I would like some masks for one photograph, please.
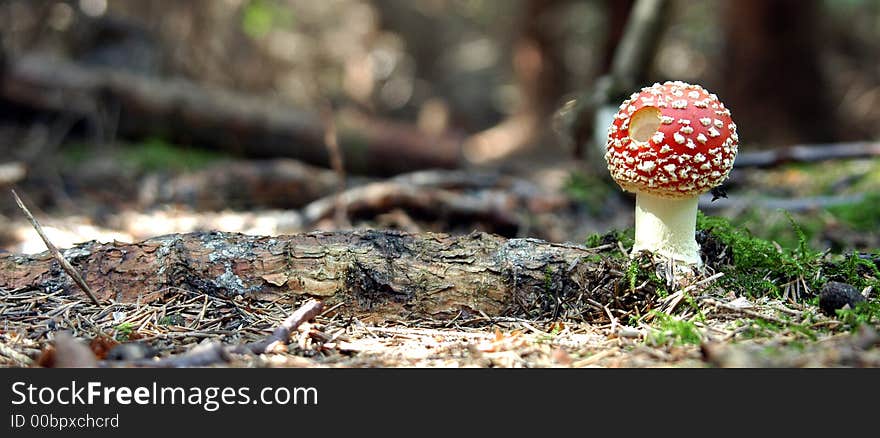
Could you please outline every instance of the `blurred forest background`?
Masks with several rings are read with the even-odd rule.
[[[632,200],[609,180],[594,139],[606,129],[592,122],[596,107],[617,104],[638,87],[669,79],[700,83],[730,106],[740,131],[742,154],[754,153],[731,176],[728,199],[704,203],[704,212],[732,216],[755,233],[785,241],[794,237],[781,209],[794,212],[803,229],[821,245],[838,250],[877,248],[879,166],[876,157],[880,132],[880,0],[661,0],[642,55],[624,68],[628,76],[615,76],[614,59],[638,2],[628,0],[154,0],[3,0],[0,4],[0,158],[0,247],[12,252],[43,250],[7,192],[14,184],[42,217],[58,247],[89,239],[140,239],[163,233],[210,229],[266,234],[362,226],[465,233],[478,228],[506,235],[584,242],[588,235],[632,226]],[[803,144],[821,158],[807,163],[783,152],[761,162],[759,153],[791,150]],[[836,150],[857,152],[836,160]]]

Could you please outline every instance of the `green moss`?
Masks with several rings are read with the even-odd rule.
[[[829,280],[844,282],[860,289],[870,286],[876,290],[880,290],[880,271],[872,260],[864,259],[854,252],[846,256],[837,256],[835,261],[826,264],[825,269],[825,277]]]
[[[170,143],[160,138],[150,138],[142,142],[122,145],[109,151],[98,151],[90,145],[79,143],[65,144],[64,153],[65,161],[72,164],[81,164],[96,158],[96,154],[111,154],[127,171],[134,172],[169,171],[184,171],[200,169],[227,156],[225,154]]]
[[[819,253],[810,249],[805,235],[789,215],[790,224],[798,238],[797,248],[791,249],[775,245],[773,242],[752,236],[749,230],[733,226],[726,218],[706,216],[699,212],[697,220],[697,229],[708,232],[730,248],[736,268],[744,270],[755,269],[768,269],[795,276],[805,274],[816,265],[820,257]]]
[[[544,282],[545,292],[549,294],[552,292],[553,276],[554,271],[549,265],[545,268],[544,277]]]
[[[693,322],[679,319],[667,314],[661,312],[653,311],[651,313],[654,317],[654,329],[649,332],[646,338],[646,342],[655,346],[665,345],[669,343],[676,345],[685,345],[689,344],[698,345],[702,342],[702,337],[699,330]]]
[[[880,301],[874,300],[869,300],[855,304],[857,305],[852,309],[838,309],[836,312],[839,319],[850,329],[863,325],[874,327],[880,326]]]
[[[158,138],[151,138],[141,143],[128,146],[124,150],[123,159],[132,164],[137,168],[145,171],[170,170],[181,171],[201,168],[221,158],[221,154],[209,151],[175,145]]]
[[[115,327],[115,333],[116,331],[115,338],[116,340],[122,342],[128,341],[132,333],[134,328],[133,324],[129,323],[121,323]]]
[[[265,36],[274,29],[281,27],[290,27],[295,23],[293,10],[282,5],[276,1],[262,0],[250,0],[243,9],[241,20],[242,31],[249,36],[257,39]]]
[[[181,325],[184,323],[184,319],[178,314],[173,314],[167,315],[159,319],[158,324],[163,326],[176,325]]]
[[[700,213],[697,222],[698,230],[705,231],[725,245],[732,255],[732,265],[724,268],[727,277],[722,284],[754,297],[756,290],[779,294],[779,284],[785,284],[797,279],[801,279],[810,282],[812,286],[818,286],[825,282],[814,274],[821,267],[822,254],[810,248],[807,236],[791,216],[787,216],[791,228],[797,239],[796,248],[787,248],[773,242],[752,236],[748,229],[736,227],[724,218],[706,216]]]
[[[626,269],[626,277],[627,284],[630,290],[634,290],[643,283],[648,282],[654,289],[658,297],[664,298],[669,295],[665,282],[658,276],[653,262],[648,255],[644,255],[635,259],[629,260]]]

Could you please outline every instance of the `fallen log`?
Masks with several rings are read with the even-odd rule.
[[[272,237],[260,237],[214,232],[168,235],[134,243],[85,243],[63,251],[65,258],[79,270],[100,301],[152,303],[181,289],[207,294],[291,303],[304,296],[318,297],[329,307],[342,302],[337,312],[370,320],[409,317],[454,318],[473,316],[505,316],[590,319],[605,318],[586,302],[601,302],[613,307],[643,310],[651,293],[649,289],[630,290],[619,261],[609,257],[596,257],[598,250],[571,244],[550,243],[535,239],[508,239],[484,233],[456,236],[441,234],[410,234],[394,231],[359,231],[351,232],[322,232]],[[28,288],[82,295],[48,253],[0,256],[0,289],[17,290]]]
[[[197,210],[218,211],[228,209],[245,210],[259,208],[291,209],[302,207],[315,200],[333,193],[338,185],[339,178],[333,171],[307,165],[295,160],[280,158],[268,160],[240,160],[220,162],[199,170],[167,178],[160,174],[151,175],[142,186],[139,195],[140,204],[146,207],[167,203],[187,205]]]
[[[73,115],[88,120],[96,119],[99,114],[119,110],[117,135],[133,138],[160,136],[171,141],[219,149],[254,157],[288,157],[327,167],[331,162],[324,139],[325,127],[318,112],[297,109],[266,96],[248,96],[225,90],[209,89],[187,80],[149,77],[118,70],[95,67],[38,55],[28,55],[8,60],[4,69],[0,69],[0,99],[32,109]],[[362,116],[347,116],[336,121],[340,147],[348,170],[359,174],[386,175],[427,168],[452,168],[460,165],[461,139],[448,133],[432,135],[408,124]]]

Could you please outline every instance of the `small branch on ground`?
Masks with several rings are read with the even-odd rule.
[[[18,206],[24,213],[53,256],[58,262],[66,273],[72,278],[75,283],[92,301],[95,305],[102,306],[95,295],[80,275],[78,271],[65,259],[58,249],[48,238],[43,231],[41,226],[34,216],[30,212],[14,189],[11,192]]]
[[[310,300],[286,318],[280,326],[276,328],[272,334],[264,340],[251,343],[239,347],[233,350],[233,352],[251,352],[257,354],[261,354],[271,352],[277,346],[281,344],[285,345],[289,343],[290,336],[301,324],[314,318],[322,312],[323,308],[323,302],[316,300]]]
[[[387,212],[398,208],[407,211],[429,212],[442,215],[486,219],[501,227],[520,227],[522,220],[520,211],[529,214],[540,214],[568,207],[569,199],[561,194],[548,193],[528,181],[494,173],[455,171],[426,170],[399,175],[391,179],[350,188],[340,194],[339,199],[332,195],[314,201],[302,209],[305,227],[332,216],[337,201],[343,203],[349,214]]]

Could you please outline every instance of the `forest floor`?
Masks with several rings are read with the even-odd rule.
[[[340,226],[331,215],[311,215],[316,203],[291,208],[246,205],[239,209],[202,209],[192,199],[144,204],[163,196],[155,181],[174,181],[178,176],[163,174],[114,175],[119,185],[105,184],[115,166],[90,166],[91,177],[80,168],[41,176],[36,185],[22,185],[22,193],[39,207],[34,209],[56,246],[64,248],[86,240],[135,241],[162,234],[218,229],[259,235],[288,234],[318,229],[353,228],[394,228],[414,232],[466,233],[477,229],[512,237],[533,237],[609,248],[602,255],[627,274],[630,289],[651,288],[650,302],[641,308],[617,308],[611,303],[592,303],[605,316],[592,319],[559,319],[546,315],[536,318],[463,315],[447,320],[402,317],[396,320],[371,320],[370,315],[342,316],[332,307],[298,328],[290,343],[262,355],[227,353],[212,366],[259,367],[880,367],[880,351],[876,222],[878,209],[874,198],[827,204],[827,200],[869,192],[880,185],[880,165],[868,159],[744,171],[732,176],[727,208],[708,207],[700,227],[708,269],[686,288],[665,285],[656,266],[643,267],[625,257],[632,218],[631,201],[606,182],[578,170],[578,164],[544,166],[510,176],[504,172],[482,173],[439,171],[397,180],[398,186],[381,186],[395,194],[374,199],[365,191],[346,199],[350,223]],[[142,358],[184,355],[211,343],[234,346],[263,339],[297,307],[243,297],[210,296],[185,290],[168,291],[161,301],[98,307],[57,290],[0,290],[0,366],[41,366],[82,365],[129,366]],[[11,253],[36,253],[45,249],[21,214],[4,203],[1,243]],[[831,281],[847,282],[865,298],[866,304],[836,312],[820,310],[820,290]],[[407,186],[442,192],[434,212],[398,191]],[[71,356],[70,351],[84,351],[80,346],[59,345],[56,334],[67,329],[89,347],[92,357]],[[790,204],[790,214],[771,207],[780,199],[817,201]],[[353,180],[349,185],[364,186],[392,181]],[[763,201],[747,207],[744,200]],[[154,194],[143,195],[152,183]]]
[[[880,366],[880,335],[867,324],[853,329],[840,320],[811,313],[810,308],[777,300],[717,299],[704,296],[697,299],[697,307],[650,321],[595,323],[532,320],[503,317],[445,321],[425,320],[400,320],[372,323],[353,318],[339,318],[326,314],[300,326],[291,343],[261,355],[231,354],[208,364],[212,366],[251,367],[875,367]],[[0,340],[0,362],[5,366],[130,366],[147,357],[186,357],[199,346],[219,342],[228,347],[264,339],[291,311],[276,304],[182,294],[151,305],[114,305],[109,312],[57,293],[30,293],[4,295],[4,326]],[[82,354],[73,346],[52,344],[56,330],[75,328],[76,336],[89,345]]]

